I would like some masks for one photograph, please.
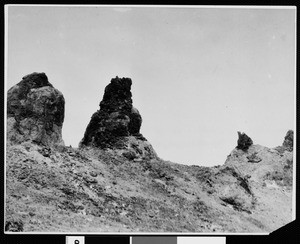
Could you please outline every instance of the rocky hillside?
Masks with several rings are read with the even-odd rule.
[[[141,115],[132,105],[130,89],[132,82],[129,78],[114,78],[106,88],[99,110],[94,113],[78,148],[64,147],[61,137],[61,128],[63,120],[64,102],[62,95],[47,81],[45,74],[34,73],[26,77],[14,87],[10,89],[7,104],[8,108],[6,162],[6,231],[43,232],[143,232],[151,233],[194,232],[270,232],[292,221],[293,135],[293,131],[288,131],[282,146],[271,148],[255,145],[250,137],[243,133],[238,133],[238,143],[222,165],[213,167],[189,166],[162,160],[158,157],[150,143],[139,132],[142,122]]]

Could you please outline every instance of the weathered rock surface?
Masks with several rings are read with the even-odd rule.
[[[238,131],[238,135],[237,148],[245,151],[246,150],[250,147],[253,143],[252,139],[244,133],[242,133]]]
[[[241,150],[237,148],[233,149],[230,154],[225,161],[225,165],[234,167],[240,171],[243,175],[247,175],[251,176],[251,180],[258,184],[264,185],[270,184],[274,184],[274,186],[285,186],[291,188],[292,186],[293,158],[293,150],[289,151],[283,146],[279,146],[274,148],[270,148],[259,145],[252,145],[246,150]],[[286,134],[290,134],[289,132]]]
[[[132,106],[132,99],[131,88],[132,82],[130,78],[121,78],[117,77],[112,79],[110,84],[106,86],[103,99],[100,103],[100,110],[94,113],[89,124],[88,125],[85,132],[84,137],[80,143],[80,146],[92,146],[104,149],[118,149],[125,157],[133,159],[137,157],[150,158],[155,158],[157,156],[151,145],[140,133],[140,129],[142,122],[142,118],[137,109]]]
[[[93,147],[73,148],[64,146],[47,149],[29,142],[7,146],[6,156],[6,189],[5,230],[11,232],[15,231],[34,232],[91,232],[104,234],[108,232],[171,233],[209,233],[213,232],[224,233],[264,233],[271,232],[292,221],[293,157],[293,153],[285,150],[281,153],[276,150],[258,145],[253,145],[246,151],[235,148],[227,159],[225,165],[206,167],[196,165],[188,166],[158,159],[133,159],[131,153],[127,154],[128,159],[117,150],[104,150]],[[257,163],[250,163],[248,157],[253,158],[259,157],[261,161]]]
[[[55,144],[63,144],[61,132],[64,119],[64,107],[65,101],[62,93],[53,87],[51,83],[50,84],[45,73],[33,73],[26,76],[17,84],[8,90],[7,99],[7,139],[9,143],[20,143],[26,141],[31,141],[46,146],[51,146]]]
[[[289,130],[286,135],[284,139],[283,145],[282,146],[286,148],[289,151],[293,151],[293,130]]]

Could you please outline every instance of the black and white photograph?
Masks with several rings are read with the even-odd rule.
[[[296,154],[294,150],[296,137],[296,6],[245,6],[109,5],[5,5],[5,106],[4,110],[5,128],[5,160],[4,213],[5,233],[54,234],[66,233],[148,235],[192,235],[269,234],[295,220]]]

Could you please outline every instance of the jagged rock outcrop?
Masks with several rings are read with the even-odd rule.
[[[270,148],[256,144],[257,145],[252,144],[252,140],[244,134],[244,136],[239,132],[239,139],[243,142],[241,149],[246,147],[244,145],[251,145],[245,150],[241,150],[236,147],[236,148],[231,151],[230,155],[227,156],[225,163],[226,166],[232,166],[239,170],[244,176],[250,176],[251,180],[263,186],[274,187],[282,186],[286,187],[290,189],[292,186],[293,158],[293,149],[287,150],[290,141],[292,136],[292,131],[288,131],[285,142],[283,144],[287,146],[278,146],[274,148]]]
[[[284,139],[284,141],[282,145],[282,146],[286,148],[286,150],[291,151],[293,151],[293,130],[289,130],[286,135]]]
[[[238,131],[238,139],[237,144],[238,144],[236,148],[240,149],[244,151],[246,151],[253,143],[252,139],[244,133],[242,133]]]
[[[64,109],[65,101],[61,92],[54,88],[52,84],[49,82],[45,73],[33,73],[26,76],[17,84],[9,89],[7,95],[7,137],[8,143],[20,143],[26,141],[30,141],[45,146],[52,146],[55,144],[63,144],[62,136],[61,132],[64,119]]]
[[[132,82],[130,78],[121,78],[117,77],[112,79],[110,84],[106,86],[103,99],[100,103],[100,110],[99,110],[93,114],[90,122],[87,127],[83,138],[80,143],[80,147],[87,146],[97,147],[103,149],[118,149],[123,155],[129,159],[133,159],[141,157],[146,158],[156,158],[157,156],[150,143],[144,138],[140,132],[141,122],[142,124],[142,118],[137,109],[132,106],[132,99],[131,88]]]

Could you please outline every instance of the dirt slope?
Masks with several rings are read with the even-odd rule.
[[[270,232],[292,221],[292,177],[293,161],[292,152],[282,147],[271,149],[258,145],[252,145],[246,152],[235,148],[222,166],[210,167],[188,166],[158,159],[147,160],[139,159],[130,160],[117,151],[96,149],[89,147],[77,149],[63,146],[43,147],[27,142],[16,145],[8,145],[6,152],[6,231],[43,232],[127,232],[175,233],[200,232]]]

